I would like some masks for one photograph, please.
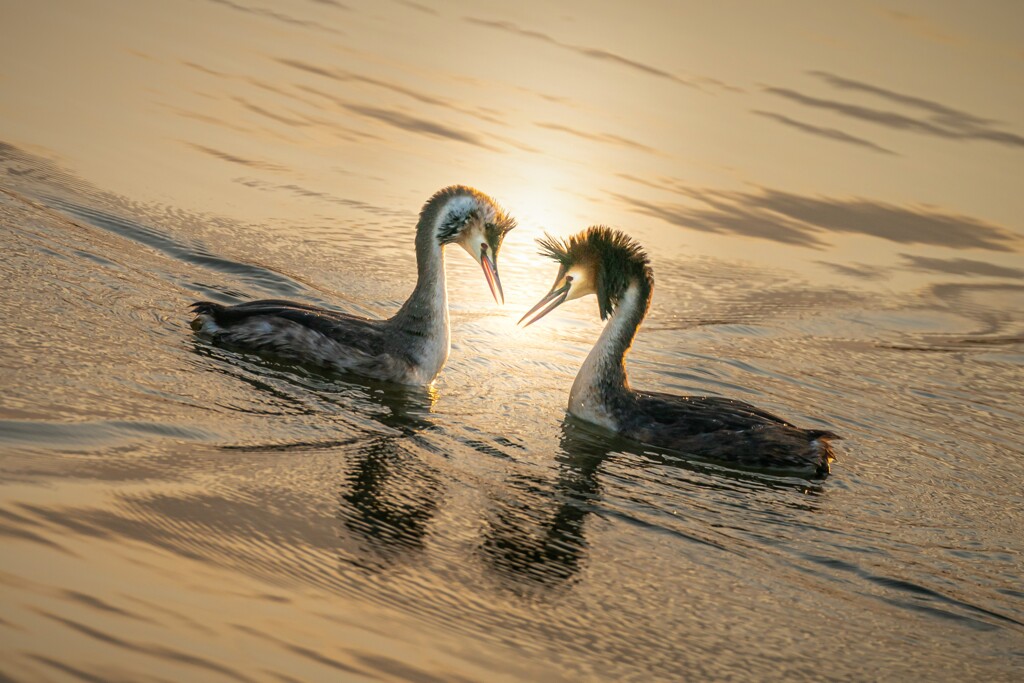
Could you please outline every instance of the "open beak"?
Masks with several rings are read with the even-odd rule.
[[[481,256],[480,261],[485,277],[496,302],[504,303],[504,296],[498,273],[496,264],[489,254],[483,253]]]
[[[568,280],[563,286],[554,288],[546,295],[520,319],[519,324],[538,311],[541,311],[523,326],[526,327],[536,322],[542,318],[560,305],[567,299],[572,282]]]

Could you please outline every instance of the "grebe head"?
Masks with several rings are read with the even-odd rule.
[[[457,244],[463,248],[480,264],[495,300],[504,303],[504,298],[497,267],[497,256],[506,233],[516,226],[515,220],[510,216],[490,197],[472,188],[464,186],[451,186],[438,191],[424,206],[421,213],[421,224],[432,230],[432,236],[440,245]]]
[[[538,241],[541,248],[540,254],[559,262],[559,271],[550,292],[522,317],[520,324],[535,312],[541,311],[528,322],[527,326],[540,319],[563,303],[590,294],[597,295],[601,318],[605,319],[612,314],[631,282],[640,281],[650,284],[653,280],[647,254],[639,244],[625,233],[605,226],[593,226],[562,241],[548,235]]]

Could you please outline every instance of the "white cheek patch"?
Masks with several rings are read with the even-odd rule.
[[[589,268],[576,267],[569,270],[566,275],[567,278],[572,278],[572,283],[567,300],[573,300],[596,292],[593,275]]]

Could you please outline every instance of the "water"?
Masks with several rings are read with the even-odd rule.
[[[994,10],[962,17],[834,8],[795,27],[751,16],[765,30],[740,38],[724,18],[664,6],[638,21],[648,40],[613,8],[519,15],[502,6],[298,2],[163,3],[8,5],[4,10],[0,166],[0,349],[0,635],[0,677],[13,680],[796,680],[1014,680],[1023,668],[1024,301],[1019,194],[1021,67],[1005,56],[1010,19]],[[614,440],[564,416],[574,373],[601,329],[593,300],[570,303],[526,331],[513,324],[555,277],[531,244],[545,229],[563,236],[597,221],[627,228],[653,252],[655,303],[630,358],[636,387],[736,397],[844,437],[831,477],[817,481],[750,473]],[[414,214],[430,193],[451,182],[471,183],[499,199],[520,221],[500,256],[508,306],[495,307],[478,268],[460,252],[448,254],[454,349],[434,387],[412,391],[321,375],[208,345],[191,334],[186,305],[197,299],[291,298],[383,318],[412,291]],[[883,54],[847,62],[835,45],[874,35],[902,35],[907,46],[894,78],[867,85]],[[915,68],[960,59],[948,83],[928,84]],[[751,63],[706,61],[740,45],[763,54]],[[903,113],[872,123],[840,100]],[[662,34],[685,18],[697,25],[683,46]],[[1002,88],[981,89],[988,59]],[[986,50],[967,40],[986,29]]]

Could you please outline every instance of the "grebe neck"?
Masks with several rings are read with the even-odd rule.
[[[596,343],[581,367],[571,390],[569,404],[570,412],[583,416],[584,412],[600,409],[596,402],[605,405],[612,396],[629,392],[628,378],[625,366],[625,357],[647,312],[652,296],[652,283],[645,278],[636,278],[631,281]]]
[[[439,363],[438,370],[445,362],[450,346],[448,305],[443,244],[439,244],[435,236],[435,226],[422,220],[417,228],[416,247],[417,271],[417,283],[411,295],[390,321],[396,330],[421,339],[427,343],[424,349],[431,358],[423,358],[422,362],[429,364]]]

